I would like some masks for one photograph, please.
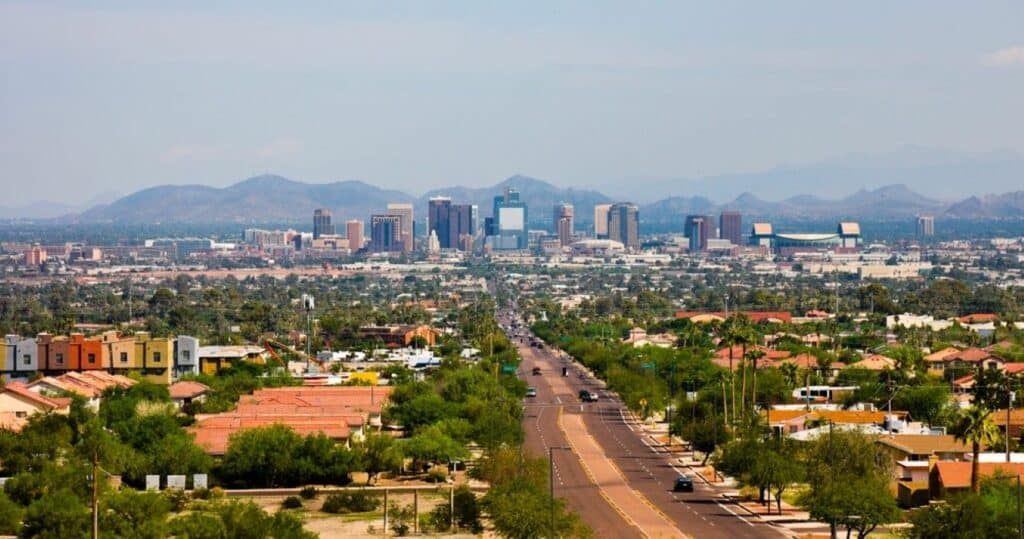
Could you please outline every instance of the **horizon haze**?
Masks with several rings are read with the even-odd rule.
[[[151,186],[197,184],[220,187],[267,172],[318,183],[352,180],[416,194],[450,186],[484,187],[515,173],[544,178],[563,187],[594,189],[646,202],[677,194],[728,200],[747,190],[774,201],[799,193],[832,198],[897,182],[941,200],[1008,191],[1022,184],[1024,57],[1023,14],[1015,2],[961,4],[864,2],[852,6],[801,2],[779,5],[725,2],[713,4],[530,3],[502,6],[457,2],[282,7],[268,2],[230,3],[212,7],[200,2],[99,3],[0,2],[0,63],[7,77],[0,91],[0,154],[9,208],[41,199],[78,208],[101,193],[129,194]]]

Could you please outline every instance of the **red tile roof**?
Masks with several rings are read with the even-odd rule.
[[[71,399],[51,397],[47,397],[32,391],[25,385],[19,382],[11,382],[0,388],[0,393],[7,392],[31,403],[37,407],[47,411],[64,408],[70,405]]]
[[[746,311],[742,313],[749,318],[752,322],[773,321],[777,320],[786,323],[792,322],[792,316],[790,312],[782,311]],[[689,319],[697,316],[708,315],[724,319],[735,315],[735,312],[726,313],[722,312],[679,311],[674,314],[677,319]]]
[[[321,432],[334,439],[347,439],[352,428],[360,428],[368,424],[370,417],[380,414],[392,389],[391,387],[345,386],[315,387],[301,386],[262,389],[241,398],[235,410],[227,413],[198,417],[196,426],[189,430],[195,434],[198,444],[212,454],[222,454],[226,451],[231,434],[242,430],[279,424],[289,426],[302,436]]]
[[[970,484],[972,462],[963,461],[939,461],[934,465],[943,487],[947,489],[969,488]],[[1024,463],[987,463],[983,462],[978,464],[980,477],[993,476],[998,471],[1010,476],[1024,476]]]
[[[193,381],[179,381],[169,386],[168,390],[171,398],[177,400],[194,398],[207,392],[210,388],[204,384]]]

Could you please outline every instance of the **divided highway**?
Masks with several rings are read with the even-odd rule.
[[[524,421],[527,451],[534,455],[546,455],[548,446],[569,447],[573,450],[554,450],[554,461],[559,470],[555,480],[555,495],[564,498],[594,530],[597,537],[663,537],[728,538],[747,537],[776,539],[785,536],[779,529],[750,517],[724,497],[722,489],[694,479],[694,492],[672,493],[674,478],[688,470],[677,465],[665,448],[645,435],[616,396],[602,389],[600,382],[582,376],[574,363],[560,359],[548,348],[539,349],[528,344],[532,336],[520,329],[523,339],[512,338],[518,345],[522,359],[520,375],[538,395],[526,399]],[[584,389],[598,393],[598,402],[581,404],[577,393]],[[541,375],[531,375],[533,367],[541,368]],[[568,367],[569,377],[561,376],[562,367]],[[580,455],[585,457],[586,465],[581,464]]]

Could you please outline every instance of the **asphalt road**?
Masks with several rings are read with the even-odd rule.
[[[546,346],[543,351],[521,343],[522,366],[528,383],[537,389],[536,405],[527,407],[529,422],[544,403],[554,399],[567,403],[564,413],[580,414],[589,432],[622,473],[629,485],[653,504],[684,533],[697,538],[778,538],[786,535],[777,528],[747,516],[743,510],[722,497],[722,489],[694,478],[695,490],[691,493],[673,493],[671,489],[674,478],[687,470],[673,464],[667,450],[650,440],[645,440],[641,430],[632,424],[624,405],[614,395],[604,391],[597,380],[581,378],[574,364],[557,358]],[[598,506],[593,497],[587,496],[584,504],[569,502],[595,530],[598,537],[619,537],[612,533],[604,533],[603,525],[591,523],[607,515],[606,508]],[[541,429],[546,439],[563,441],[556,423],[546,423],[541,419],[536,422],[547,425]],[[576,395],[580,389],[596,390],[601,397],[598,403],[580,403]],[[547,377],[559,377],[558,386],[563,388],[560,395],[553,394]],[[543,376],[530,376],[532,366],[541,366]],[[569,377],[561,377],[562,365],[569,367]],[[582,492],[596,487],[579,487]],[[530,438],[530,424],[526,435]]]
[[[640,530],[618,512],[602,495],[600,488],[592,481],[578,458],[569,450],[557,449],[552,452],[555,469],[554,484],[556,497],[564,498],[570,508],[579,514],[584,522],[594,530],[596,537],[635,538],[644,537]],[[533,361],[523,361],[520,374],[529,385],[537,390],[537,396],[525,399],[523,425],[525,433],[524,451],[534,457],[548,457],[548,447],[568,447],[568,441],[558,423],[563,403],[576,403],[574,395],[558,394],[547,380],[552,374],[551,367],[547,367],[543,375],[535,376],[529,374],[534,365]]]

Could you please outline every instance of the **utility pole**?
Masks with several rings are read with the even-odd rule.
[[[98,452],[94,447],[92,458],[92,486],[91,509],[91,517],[92,521],[91,536],[92,539],[99,539],[98,511],[98,486],[99,482],[98,475],[99,471]]]
[[[1008,402],[1006,418],[1005,433],[1005,442],[1006,462],[1008,465],[1011,461],[1010,434],[1010,427],[1011,413],[1015,400],[1015,392],[1011,390],[1008,393]]]

